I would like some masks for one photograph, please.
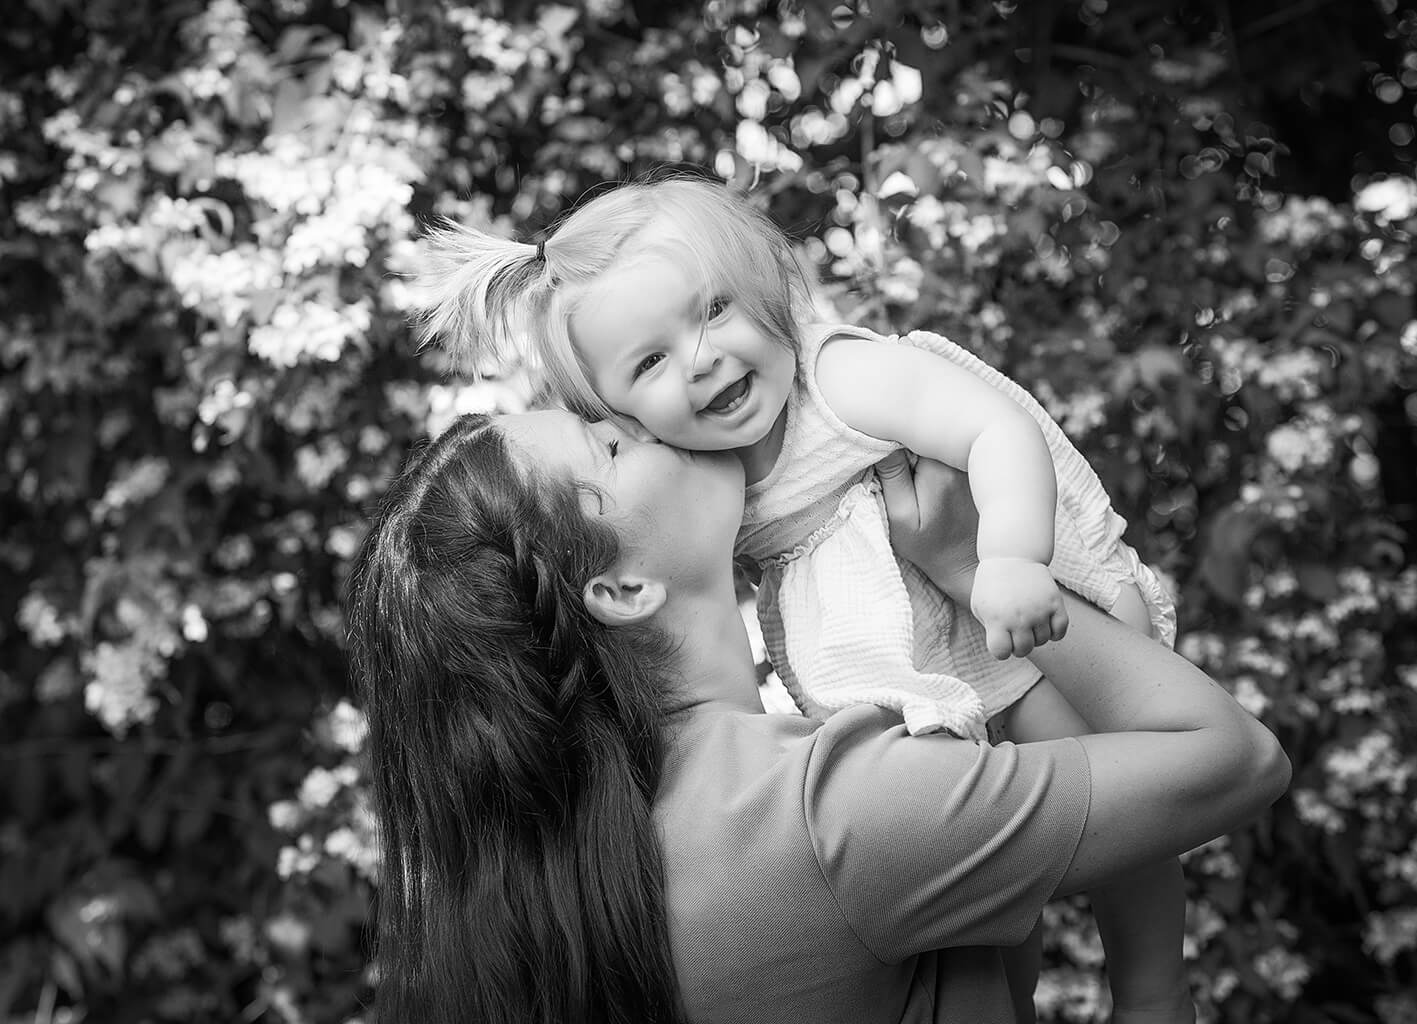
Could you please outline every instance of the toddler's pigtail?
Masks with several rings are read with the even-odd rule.
[[[411,284],[416,327],[420,346],[439,344],[450,354],[454,369],[476,374],[489,364],[506,362],[525,353],[519,340],[528,337],[526,328],[535,309],[545,301],[550,286],[543,245],[517,242],[447,220],[424,236],[421,262]]]

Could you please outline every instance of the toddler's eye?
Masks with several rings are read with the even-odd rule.
[[[633,372],[633,377],[637,378],[655,366],[663,357],[662,353],[654,353],[644,358],[635,368]]]
[[[613,459],[618,455],[619,445],[619,440],[612,440],[608,442],[608,447],[610,458]]]
[[[706,311],[707,319],[711,321],[717,319],[726,313],[731,305],[731,300],[728,296],[714,296],[709,302]]]

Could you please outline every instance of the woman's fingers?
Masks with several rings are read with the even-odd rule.
[[[913,473],[905,449],[898,449],[878,462],[875,467],[885,501],[888,520],[892,534],[899,530],[914,531],[920,524],[920,511]]]
[[[958,538],[973,538],[978,528],[977,512],[968,484],[967,472],[934,460],[921,458],[914,465],[915,489],[918,497],[922,522],[936,521],[950,524],[951,532]]]
[[[899,451],[876,465],[886,505],[891,544],[896,554],[920,567],[939,588],[956,600],[968,598],[977,561],[975,546],[978,519],[965,472],[927,458],[909,462],[907,453]],[[996,643],[1006,646],[1009,638],[995,637]],[[996,657],[1007,658],[1009,653],[996,653]]]

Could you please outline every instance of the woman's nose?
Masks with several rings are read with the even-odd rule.
[[[644,428],[638,421],[628,417],[613,416],[612,418],[599,421],[589,425],[592,432],[603,442],[615,441],[623,443],[659,443],[657,439]]]
[[[626,418],[621,425],[622,429],[622,440],[627,439],[634,443],[645,444],[657,444],[662,443],[635,419]]]
[[[589,431],[602,443],[616,442],[623,439],[626,432],[620,424],[611,419],[603,419],[589,424]]]

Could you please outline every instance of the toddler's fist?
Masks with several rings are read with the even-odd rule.
[[[1067,631],[1068,619],[1061,593],[1048,568],[1039,562],[1021,558],[989,558],[979,562],[970,603],[972,612],[985,628],[987,649],[998,659],[1027,655],[1036,647],[1053,640],[1061,640]]]

